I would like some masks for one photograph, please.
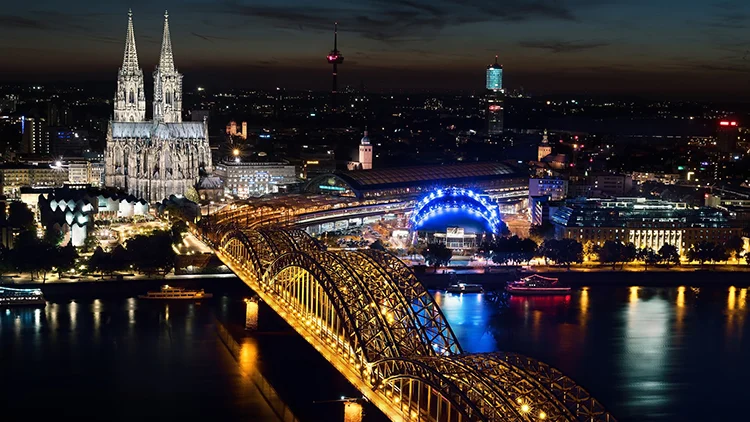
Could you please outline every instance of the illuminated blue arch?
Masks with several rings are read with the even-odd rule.
[[[418,229],[424,225],[431,218],[451,212],[462,213],[471,216],[480,218],[487,222],[487,226],[491,232],[497,234],[501,226],[501,222],[497,205],[486,197],[471,190],[460,188],[447,188],[445,189],[438,189],[425,196],[416,205],[411,220],[414,228]]]

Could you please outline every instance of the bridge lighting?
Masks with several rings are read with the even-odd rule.
[[[524,413],[529,413],[530,411],[530,406],[527,404],[522,404],[520,410]]]
[[[547,415],[544,411],[540,411],[539,415],[539,419],[541,420],[545,420],[547,416]]]

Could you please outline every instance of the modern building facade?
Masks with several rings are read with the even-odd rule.
[[[554,225],[556,237],[574,239],[584,244],[590,242],[595,245],[600,245],[609,240],[634,243],[636,247],[649,247],[657,251],[665,244],[674,245],[682,255],[692,246],[702,241],[706,241],[722,244],[734,236],[740,236],[742,232],[741,228],[731,226],[724,211],[713,208],[689,208],[687,204],[640,198],[618,198],[614,199],[592,199],[569,201],[565,206],[558,208],[549,218]]]
[[[504,100],[503,77],[503,68],[498,62],[498,58],[496,55],[495,63],[488,66],[486,72],[486,91],[485,96],[487,132],[489,136],[496,136],[503,134],[504,124]]]
[[[109,124],[105,154],[105,186],[122,189],[135,196],[154,203],[175,194],[183,195],[196,184],[201,174],[212,172],[211,154],[208,142],[207,122],[182,122],[182,76],[175,68],[169,30],[168,17],[165,13],[164,29],[160,59],[154,77],[153,121],[145,121],[145,100],[143,96],[143,78],[138,62],[133,31],[132,14],[130,14],[124,58],[118,81],[118,90],[116,95],[114,119]]]
[[[279,192],[280,188],[297,183],[295,166],[282,162],[244,162],[237,160],[235,161],[225,161],[217,164],[215,173],[224,183],[225,194],[243,199]]]
[[[557,201],[564,199],[567,195],[568,185],[568,181],[564,179],[554,178],[533,178],[529,180],[529,197],[538,197],[542,196],[549,197],[550,200]]]

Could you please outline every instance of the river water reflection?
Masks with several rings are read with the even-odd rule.
[[[745,385],[750,376],[750,329],[745,323],[748,313],[746,288],[682,288],[604,287],[583,288],[566,297],[512,297],[504,307],[491,302],[483,295],[457,295],[433,292],[465,350],[474,352],[509,351],[529,355],[558,368],[588,390],[621,421],[674,421],[745,420],[746,402],[748,395]]]

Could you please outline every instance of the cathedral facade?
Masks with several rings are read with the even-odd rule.
[[[212,172],[211,153],[208,140],[207,122],[182,122],[182,76],[176,69],[172,50],[167,13],[165,17],[163,37],[159,62],[154,73],[153,119],[147,122],[143,74],[138,62],[133,26],[132,13],[129,13],[125,50],[123,64],[119,71],[113,118],[109,124],[105,153],[105,186],[120,188],[137,197],[152,202],[161,201],[173,194],[182,194],[195,185],[201,175]]]

